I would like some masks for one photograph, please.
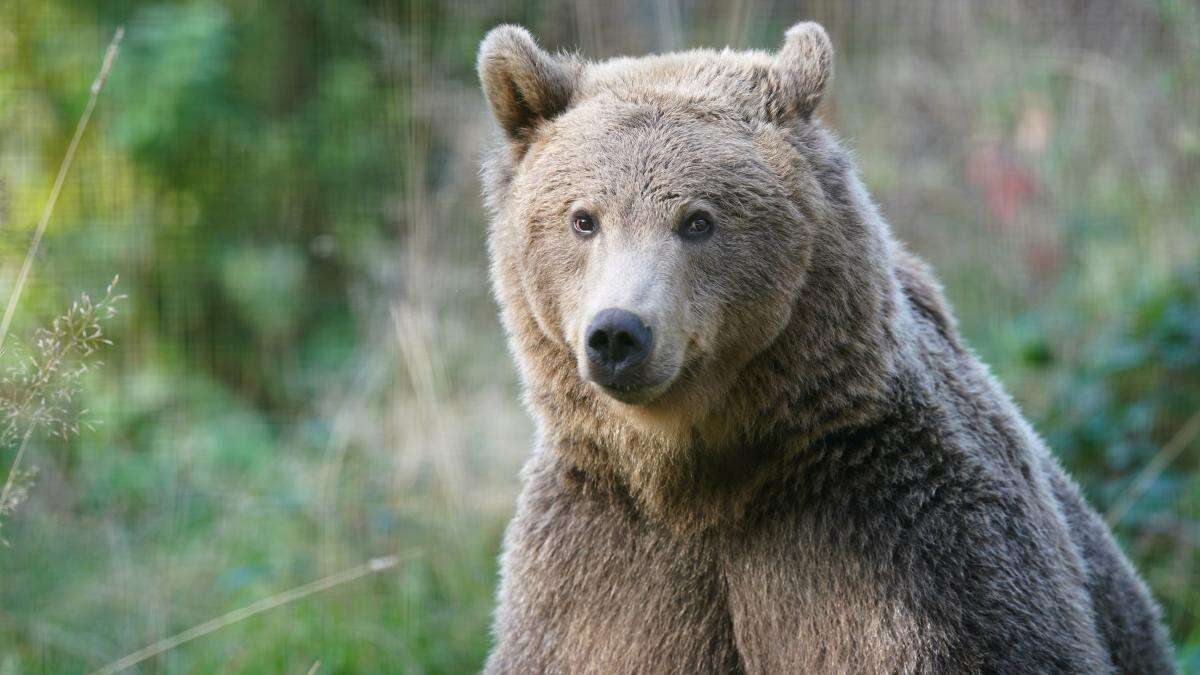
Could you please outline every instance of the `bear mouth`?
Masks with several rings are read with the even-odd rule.
[[[648,403],[659,397],[666,389],[660,386],[650,386],[635,384],[602,384],[593,381],[593,384],[607,396],[627,405],[638,405]]]
[[[626,405],[636,406],[650,404],[663,398],[668,392],[674,388],[683,369],[679,368],[672,368],[670,374],[650,382],[641,379],[630,382],[616,382],[604,383],[591,378],[590,382],[602,393],[608,397]]]
[[[683,379],[692,359],[687,359],[685,354],[656,354],[629,376],[624,378],[608,378],[603,371],[598,372],[582,364],[579,370],[580,377],[606,398],[628,406],[644,406],[663,400]]]

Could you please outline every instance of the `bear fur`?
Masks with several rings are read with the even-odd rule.
[[[515,516],[506,533],[489,673],[927,673],[1169,673],[1175,669],[1159,611],[1108,530],[984,366],[964,345],[931,271],[896,242],[856,175],[848,154],[813,115],[832,73],[832,47],[822,27],[804,22],[788,31],[780,52],[693,51],[595,63],[542,51],[522,27],[498,26],[481,43],[478,64],[483,91],[504,136],[484,165],[493,287],[538,433]],[[654,345],[636,392],[605,388],[590,380],[583,336],[591,313],[616,303],[634,303],[653,325]],[[715,227],[706,241],[685,241],[676,225],[698,209]],[[571,231],[583,212],[598,229]]]

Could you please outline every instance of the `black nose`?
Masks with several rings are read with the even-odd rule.
[[[643,362],[650,353],[652,341],[652,332],[638,316],[626,310],[611,308],[600,311],[594,318],[586,332],[586,351],[591,364],[594,379],[604,385],[619,384],[638,365]]]

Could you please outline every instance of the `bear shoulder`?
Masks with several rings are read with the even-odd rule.
[[[928,323],[957,350],[961,348],[958,333],[957,322],[946,299],[942,288],[929,265],[920,258],[897,244],[894,254],[896,277],[905,298],[914,312],[922,319]]]

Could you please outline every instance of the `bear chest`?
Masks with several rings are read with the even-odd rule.
[[[527,500],[510,530],[502,601],[501,628],[536,637],[537,645],[526,645],[565,672],[749,672],[910,672],[921,669],[915,661],[922,648],[918,622],[898,603],[889,601],[882,582],[863,560],[837,551],[808,521],[788,518],[742,537],[684,537],[651,525],[614,502],[588,495],[559,493],[552,498]]]
[[[902,601],[893,580],[860,551],[851,552],[829,540],[827,524],[820,528],[803,518],[784,518],[753,534],[723,541],[721,569],[725,579],[725,600],[741,665],[746,673],[805,672],[856,673],[906,673],[926,670],[920,659],[927,653],[935,632],[921,622]]]

